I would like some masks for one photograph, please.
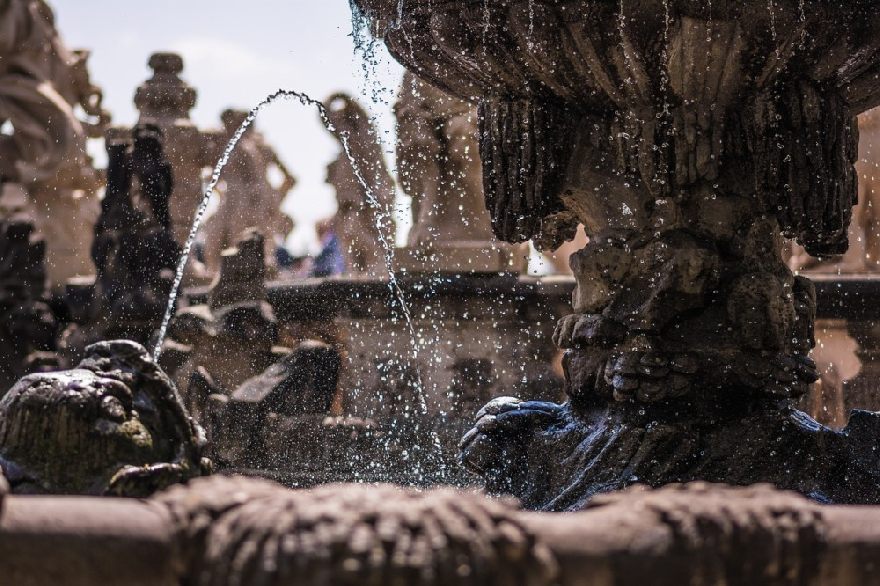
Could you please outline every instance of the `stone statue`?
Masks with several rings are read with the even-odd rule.
[[[334,230],[341,244],[347,272],[353,275],[362,275],[386,278],[385,252],[379,238],[380,232],[389,245],[394,246],[394,227],[391,221],[391,207],[394,201],[394,183],[387,169],[378,138],[367,114],[352,97],[342,94],[336,94],[325,100],[327,114],[335,130],[335,136],[342,146],[342,136],[346,137],[349,149],[362,178],[370,189],[374,201],[370,201],[367,191],[358,179],[351,161],[343,147],[336,160],[327,166],[327,182],[335,188],[338,208],[333,224]]]
[[[152,360],[144,348],[130,341],[96,343],[87,349],[85,357],[76,369],[62,372],[30,375],[20,380],[0,401],[0,464],[14,493],[39,494],[103,495],[141,497],[210,471],[210,462],[201,458],[203,443],[200,429],[187,414],[171,382]]]
[[[178,551],[187,553],[180,559],[183,582],[194,584],[308,584],[312,586],[349,586],[371,584],[415,584],[427,586],[483,585],[488,586],[550,586],[559,570],[553,555],[517,518],[514,503],[446,489],[427,492],[384,485],[334,485],[293,492],[263,480],[217,477],[195,481],[188,487],[176,487],[156,496],[151,502],[168,509],[175,522]],[[333,561],[326,556],[334,551]]]
[[[181,57],[173,53],[154,53],[149,59],[149,65],[154,74],[137,89],[134,102],[139,112],[139,124],[153,124],[162,131],[164,150],[171,165],[175,181],[174,194],[168,204],[172,231],[177,242],[182,245],[187,238],[198,206],[203,196],[203,173],[216,163],[213,134],[199,130],[190,119],[190,112],[196,103],[197,91],[180,78],[184,65]],[[131,129],[115,128],[108,133],[108,139],[112,140],[130,135]]]
[[[511,243],[533,239],[540,249],[554,249],[583,225],[592,240],[570,260],[577,283],[571,316],[561,319],[554,341],[565,350],[566,404],[495,399],[479,413],[476,428],[463,439],[463,461],[495,491],[511,492],[534,508],[560,510],[579,507],[597,493],[637,481],[657,485],[672,481],[769,482],[834,502],[880,502],[880,475],[871,453],[880,433],[876,415],[855,411],[843,433],[827,430],[791,406],[819,376],[809,353],[814,344],[815,290],[808,278],[793,275],[781,258],[782,234],[795,239],[815,256],[831,256],[846,251],[851,209],[856,200],[856,114],[880,103],[880,87],[874,74],[879,55],[869,47],[875,26],[864,5],[838,5],[834,11],[793,1],[775,3],[771,12],[758,0],[718,1],[705,10],[673,3],[652,8],[590,0],[575,5],[517,0],[500,4],[414,0],[401,6],[393,0],[354,0],[361,14],[404,65],[448,93],[478,101],[485,194],[496,236]],[[831,470],[830,461],[847,467],[847,482]]]
[[[400,186],[411,199],[413,223],[408,239],[408,248],[398,252],[407,270],[498,271],[511,269],[513,248],[494,239],[483,196],[482,173],[479,151],[476,108],[468,102],[452,96],[423,81],[409,71],[403,77],[398,100],[394,108],[397,124],[397,162]],[[527,253],[520,250],[515,267],[519,270]],[[410,253],[416,258],[408,259]]]
[[[210,273],[215,274],[219,271],[220,257],[223,250],[235,244],[235,239],[245,228],[257,228],[265,235],[265,259],[272,267],[274,263],[276,247],[282,243],[293,228],[293,220],[281,210],[281,205],[288,192],[294,187],[296,180],[261,134],[251,125],[239,142],[223,174],[223,186],[219,208],[205,223],[205,263]],[[222,113],[223,130],[215,135],[215,147],[214,154],[218,160],[229,140],[248,116],[248,111],[227,110]],[[282,183],[277,187],[270,182],[269,173],[273,169],[278,171],[282,177]]]
[[[99,137],[109,121],[109,116],[102,106],[102,91],[90,81],[88,70],[89,52],[83,50],[69,51],[61,41],[51,9],[41,0],[11,0],[0,7],[0,62],[0,124],[7,122],[12,125],[13,133],[0,137],[0,181],[20,181],[27,185],[28,199],[26,207],[47,242],[47,273],[53,288],[62,288],[68,278],[93,274],[88,252],[91,246],[91,230],[98,213],[97,192],[102,181],[86,152],[86,139]],[[73,112],[80,107],[87,119],[79,120]]]
[[[87,341],[112,338],[125,338],[148,344],[163,315],[181,251],[169,227],[168,205],[174,190],[171,166],[163,150],[161,130],[156,126],[145,124],[135,127],[133,140],[108,142],[107,184],[100,218],[95,227],[95,237],[92,253],[97,272],[94,303],[88,326],[94,330]],[[140,185],[139,196],[143,201],[136,201],[132,189],[134,180]]]
[[[45,259],[45,245],[30,219],[20,216],[9,218],[0,218],[0,397],[20,377],[36,368],[36,362],[40,354],[54,351],[58,327],[56,317],[47,302]]]

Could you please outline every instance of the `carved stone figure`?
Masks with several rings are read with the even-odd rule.
[[[280,357],[271,353],[278,336],[277,322],[271,307],[266,301],[265,280],[264,240],[261,234],[252,228],[242,233],[236,246],[225,250],[221,262],[221,269],[210,292],[207,306],[193,306],[182,309],[173,319],[169,328],[169,342],[179,346],[173,355],[179,356],[180,364],[174,367],[162,360],[180,389],[190,388],[194,377],[204,376],[215,392],[229,395],[246,380],[261,373]],[[200,411],[199,402],[185,391],[187,403],[195,411]]]
[[[172,230],[176,241],[181,244],[186,240],[198,206],[203,196],[202,172],[216,164],[213,134],[199,130],[190,119],[190,112],[196,103],[197,92],[180,77],[184,66],[182,58],[174,53],[154,53],[149,59],[149,65],[154,74],[137,89],[134,102],[139,112],[138,124],[154,124],[162,131],[164,149],[175,179],[174,194],[168,204]],[[108,135],[109,140],[130,134],[128,129],[114,128]]]
[[[401,188],[411,197],[413,222],[408,241],[408,248],[399,252],[403,257],[402,261],[407,269],[499,272],[510,268],[513,261],[518,271],[526,253],[517,250],[521,258],[513,259],[514,250],[511,246],[499,243],[493,236],[489,216],[483,203],[482,172],[480,165],[476,108],[468,102],[447,94],[408,72],[404,75],[395,109],[397,124],[397,162]],[[415,256],[416,264],[408,267],[408,252]]]
[[[327,167],[327,182],[335,188],[338,208],[334,221],[334,231],[341,244],[348,274],[378,277],[388,277],[385,262],[385,251],[380,241],[380,233],[389,245],[394,245],[394,227],[391,218],[391,207],[394,201],[394,183],[387,169],[378,139],[367,114],[352,97],[337,93],[326,100],[325,105],[328,117],[335,130],[334,134],[342,148],[338,157]],[[354,165],[369,189],[365,189],[358,178]],[[343,135],[347,143],[349,153],[343,147]],[[354,159],[354,163],[348,158],[348,154]]]
[[[55,316],[46,301],[45,245],[29,219],[20,216],[0,220],[0,398],[16,380],[27,372],[37,354],[54,350],[58,327]]]
[[[70,81],[74,58],[61,43],[51,10],[43,0],[7,0],[0,8],[0,21],[3,25],[0,41],[2,88],[0,94],[0,121],[11,123],[14,133],[0,135],[0,175],[3,179],[24,182],[49,179],[62,167],[65,158],[75,149],[79,138],[83,136],[83,128],[73,113],[71,103],[59,90]]]
[[[101,180],[86,152],[86,139],[100,136],[110,117],[102,108],[102,91],[90,81],[88,70],[88,51],[70,51],[64,45],[55,26],[53,12],[42,0],[12,0],[0,8],[0,59],[4,63],[0,68],[0,123],[11,123],[12,133],[0,135],[0,181],[20,181],[27,185],[28,199],[26,207],[46,241],[47,273],[53,288],[62,288],[68,278],[93,274],[89,253],[91,245],[91,229],[98,214],[97,193]],[[87,118],[81,122],[73,112],[79,106]]]
[[[265,236],[265,259],[274,266],[275,248],[282,243],[293,228],[293,220],[281,210],[281,205],[288,192],[294,187],[296,181],[275,152],[265,141],[264,137],[251,125],[241,138],[223,174],[223,188],[218,209],[205,223],[205,263],[210,273],[215,274],[220,270],[220,258],[223,250],[235,244],[235,238],[246,228],[258,228]],[[248,116],[248,112],[239,110],[225,110],[221,117],[224,129],[215,136],[215,154],[218,159],[229,140]],[[276,187],[270,182],[269,172],[274,169],[282,175],[282,183]]]
[[[553,249],[583,224],[592,240],[570,260],[577,282],[572,315],[560,321],[555,340],[565,350],[567,404],[491,402],[464,443],[463,459],[494,488],[522,496],[531,508],[574,508],[597,492],[646,478],[653,485],[686,478],[744,483],[766,481],[838,502],[880,502],[880,477],[864,457],[880,432],[869,415],[852,416],[848,434],[834,434],[787,405],[818,378],[811,358],[816,295],[809,279],[794,276],[781,260],[781,233],[798,240],[812,255],[844,253],[852,207],[856,199],[856,114],[880,102],[873,18],[862,3],[834,8],[785,0],[768,10],[759,2],[713,2],[711,7],[657,2],[642,6],[586,0],[573,4],[515,1],[498,4],[414,0],[401,7],[391,0],[355,0],[397,59],[427,80],[461,98],[478,97],[485,196],[497,237],[512,242],[534,239],[540,248]],[[812,462],[847,462],[861,479],[843,491],[838,474],[814,471]]]
[[[133,141],[110,141],[107,145],[108,155],[107,184],[100,217],[95,229],[95,237],[92,253],[97,272],[94,303],[86,328],[80,332],[86,337],[75,343],[80,345],[100,339],[125,338],[146,344],[161,321],[180,255],[180,249],[168,226],[168,204],[174,188],[170,165],[163,152],[161,131],[153,125],[142,125],[135,128]],[[136,202],[131,191],[134,179],[139,184],[142,201]]]
[[[199,586],[218,583],[241,584],[339,586],[375,584],[542,586],[552,584],[558,568],[552,554],[517,519],[514,504],[450,490],[425,492],[384,485],[333,485],[306,491],[288,491],[265,481],[217,476],[164,492],[152,501],[169,509],[177,529],[177,554],[186,583]],[[274,563],[263,563],[271,555]],[[334,551],[333,561],[326,556]]]
[[[130,341],[101,342],[88,348],[85,357],[76,369],[57,373],[30,375],[20,380],[0,401],[0,464],[15,493],[102,495],[141,497],[209,471],[210,463],[201,457],[203,440],[200,429],[187,414],[171,382],[151,359],[144,348]]]

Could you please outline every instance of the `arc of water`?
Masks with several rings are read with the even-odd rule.
[[[318,110],[322,123],[328,131],[339,136],[344,151],[352,166],[356,179],[364,190],[368,202],[376,215],[378,236],[384,251],[384,260],[389,279],[389,286],[400,307],[410,334],[412,358],[417,361],[418,355],[417,337],[405,296],[393,269],[393,248],[382,228],[391,219],[366,180],[350,148],[349,138],[347,132],[337,132],[331,121],[323,104],[305,94],[291,90],[280,89],[265,98],[254,107],[228,142],[221,157],[215,166],[196,213],[179,262],[153,354],[154,360],[158,362],[162,352],[162,346],[173,314],[186,266],[198,231],[204,218],[211,197],[231,156],[242,137],[262,109],[280,99],[295,99],[305,106],[313,106]],[[420,409],[427,414],[427,405],[420,374],[416,374],[419,378],[417,394]]]

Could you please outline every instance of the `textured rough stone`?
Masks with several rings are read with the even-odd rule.
[[[85,357],[76,369],[57,373],[30,375],[19,381],[0,402],[0,462],[15,492],[29,493],[144,496],[175,483],[206,473],[211,465],[201,457],[204,440],[200,429],[187,414],[172,383],[152,360],[144,348],[130,341],[101,342],[88,348]]]
[[[875,15],[866,2],[830,6],[783,0],[768,10],[761,1],[713,2],[711,7],[671,2],[495,2],[356,0],[362,14],[404,65],[444,90],[479,103],[486,200],[499,238],[514,242],[532,238],[553,246],[581,222],[592,241],[571,263],[578,284],[573,317],[562,322],[555,337],[564,348],[569,405],[532,404],[485,414],[465,442],[465,460],[488,474],[491,485],[533,497],[526,505],[560,508],[608,488],[635,482],[626,463],[637,455],[661,466],[656,483],[676,481],[675,461],[719,462],[718,469],[698,465],[688,473],[720,481],[772,481],[804,491],[830,491],[842,476],[811,476],[811,464],[793,457],[762,463],[763,452],[774,453],[773,442],[824,452],[828,431],[789,409],[784,399],[802,396],[818,374],[808,354],[813,344],[815,293],[809,281],[794,277],[781,260],[781,233],[794,238],[815,254],[838,254],[846,250],[848,225],[855,198],[856,131],[853,115],[880,102]],[[867,469],[859,491],[833,493],[835,502],[880,502],[880,480]],[[849,439],[833,455],[841,461],[856,461],[869,444]],[[743,439],[753,435],[757,452],[737,455]],[[664,451],[665,438],[681,453]],[[602,334],[592,324],[615,326]],[[697,443],[687,437],[699,429]]]
[[[138,125],[151,124],[159,127],[163,135],[164,147],[176,181],[174,193],[168,204],[174,240],[182,245],[188,236],[195,212],[203,196],[202,171],[217,162],[216,149],[221,148],[214,133],[203,131],[196,127],[190,118],[190,111],[196,106],[197,92],[180,77],[184,67],[183,59],[178,54],[161,52],[152,54],[147,61],[153,75],[137,88],[133,101],[139,113]],[[131,135],[132,128],[112,128],[107,134],[107,139],[112,140]]]
[[[461,440],[466,467],[485,478],[489,491],[519,496],[527,508],[552,511],[575,510],[600,493],[638,483],[658,487],[670,482],[708,481],[750,485],[756,478],[784,489],[794,490],[821,502],[869,504],[880,502],[880,463],[873,448],[880,426],[877,414],[854,411],[847,426],[839,432],[824,427],[792,408],[777,410],[768,405],[742,406],[735,397],[725,404],[686,403],[662,411],[617,404],[591,409],[587,417],[576,407],[504,398],[489,403],[478,415],[476,427]],[[686,408],[699,409],[704,418],[681,422],[681,410]],[[557,452],[564,456],[548,463],[547,454]]]
[[[241,138],[223,173],[223,188],[219,208],[205,221],[205,263],[208,270],[215,275],[221,268],[221,256],[224,250],[235,245],[240,232],[248,228],[261,230],[265,236],[264,247],[264,260],[271,266],[275,265],[275,247],[284,240],[293,228],[293,220],[279,209],[283,200],[297,182],[262,135],[251,125]],[[223,130],[216,133],[214,158],[219,160],[228,142],[238,130],[250,112],[239,110],[227,110],[222,113]],[[282,181],[276,186],[270,180],[270,174],[273,170],[281,175]]]
[[[365,110],[350,96],[336,93],[325,101],[326,114],[335,131],[333,136],[339,141],[341,149],[337,159],[327,167],[327,182],[335,188],[338,209],[333,221],[333,229],[339,239],[348,274],[386,277],[385,252],[379,237],[392,244],[394,228],[390,212],[394,199],[394,181],[388,171],[377,135]]]
[[[291,492],[262,481],[215,477],[160,494],[152,502],[167,507],[175,520],[181,575],[187,584],[197,586],[222,583],[233,586],[261,583],[270,586],[296,583],[315,585],[371,585],[399,583],[430,585],[550,585],[557,569],[551,553],[516,519],[516,510],[510,503],[450,490],[421,492],[389,486],[331,485],[308,491]]]
[[[20,376],[24,375],[31,359],[36,353],[54,350],[58,326],[56,318],[46,301],[45,245],[31,221],[22,217],[15,217],[8,219],[0,219],[0,397]]]

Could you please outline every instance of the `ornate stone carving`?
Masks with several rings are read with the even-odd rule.
[[[133,141],[108,141],[108,159],[107,184],[100,217],[95,229],[95,240],[92,253],[97,271],[95,302],[91,316],[91,325],[96,331],[96,339],[125,338],[146,344],[161,321],[181,250],[170,230],[169,202],[175,189],[170,164],[164,152],[161,131],[151,124],[135,127]],[[133,199],[132,184],[136,178],[139,185],[139,202]]]
[[[383,234],[387,243],[394,244],[394,226],[390,219],[390,210],[394,200],[394,182],[387,170],[378,138],[367,114],[353,98],[344,94],[337,94],[328,98],[325,102],[328,117],[336,130],[335,136],[342,146],[341,135],[346,137],[350,153],[342,149],[337,159],[327,167],[327,182],[335,188],[338,208],[333,224],[333,228],[341,244],[347,272],[354,275],[366,275],[376,277],[386,277],[385,252],[379,240],[379,233]],[[349,153],[354,160],[374,199],[370,202],[370,197],[357,177]]]
[[[195,212],[203,196],[202,175],[205,169],[213,166],[216,161],[212,135],[197,128],[190,119],[190,112],[196,103],[197,91],[180,78],[184,65],[181,57],[173,53],[154,53],[149,59],[149,65],[154,74],[136,90],[134,102],[139,112],[139,124],[154,124],[162,131],[164,148],[172,167],[175,183],[174,195],[169,202],[169,211],[174,238],[181,245],[188,236]],[[108,140],[128,135],[129,129],[117,129],[109,131]]]
[[[93,274],[93,268],[89,256],[92,234],[89,228],[99,215],[97,193],[101,180],[86,152],[86,139],[100,136],[110,117],[102,107],[102,91],[90,81],[88,70],[89,51],[69,51],[60,38],[51,9],[41,0],[13,0],[0,9],[0,20],[4,25],[0,40],[0,57],[4,64],[0,69],[0,121],[12,124],[12,133],[0,137],[0,173],[0,181],[20,181],[27,186],[28,200],[26,208],[47,242],[47,273],[53,288],[62,288],[68,278]],[[79,105],[86,117],[79,121],[73,112]]]
[[[395,109],[397,124],[397,163],[401,186],[412,202],[413,224],[409,235],[407,248],[399,251],[401,266],[409,270],[495,272],[522,268],[527,251],[499,243],[493,236],[489,216],[483,202],[482,172],[480,164],[476,108],[470,103],[445,93],[408,72],[404,75]]]
[[[46,301],[45,245],[29,219],[20,216],[0,220],[0,397],[19,377],[24,375],[33,361],[40,353],[54,350],[58,326],[55,316]]]
[[[211,463],[201,458],[203,440],[200,430],[185,411],[173,385],[140,345],[128,341],[101,342],[88,348],[85,357],[76,369],[57,373],[30,375],[20,380],[0,402],[0,463],[15,493],[32,493],[134,496],[139,497],[207,472]]]
[[[767,485],[757,485],[745,488],[699,483],[673,485],[657,490],[649,490],[642,486],[596,497],[585,510],[589,513],[616,518],[619,524],[627,524],[634,521],[648,533],[648,527],[664,546],[655,549],[697,561],[681,571],[670,569],[660,573],[663,582],[671,584],[688,581],[707,584],[729,582],[744,584],[763,583],[783,584],[795,581],[804,583],[821,582],[815,558],[826,548],[827,523],[821,507],[790,492],[778,491]],[[641,570],[640,564],[622,564],[615,577],[622,583],[635,582]],[[740,559],[749,559],[750,563],[728,565],[713,554],[728,548]]]
[[[424,585],[550,585],[558,569],[552,555],[517,519],[513,504],[449,490],[422,492],[389,486],[333,485],[306,491],[289,491],[262,481],[218,477],[192,483],[192,488],[176,488],[157,496],[153,502],[169,508],[177,527],[177,552],[187,584],[202,585],[217,583],[240,584],[263,583],[274,586],[284,584],[345,585],[399,582]],[[273,556],[274,564],[263,563],[267,555]],[[327,558],[328,552],[335,552],[333,561]]]
[[[280,209],[283,200],[296,183],[295,179],[263,137],[252,125],[241,138],[223,174],[223,188],[219,208],[205,223],[205,262],[210,273],[218,273],[222,250],[235,245],[235,238],[246,228],[258,228],[265,236],[265,260],[274,265],[276,247],[281,244],[293,228],[293,220]],[[216,150],[214,154],[218,160],[229,140],[248,116],[248,111],[226,110],[221,117],[224,128],[215,135]],[[282,174],[282,183],[276,187],[269,181],[269,173],[273,168]]]
[[[502,408],[515,433],[495,432],[491,415],[465,444],[465,460],[486,471],[478,448],[485,440],[497,446],[499,473],[488,476],[516,494],[527,493],[531,506],[562,508],[612,484],[633,482],[627,470],[613,466],[626,458],[610,455],[607,468],[587,456],[625,452],[662,466],[678,461],[672,446],[700,462],[701,447],[720,466],[714,480],[770,481],[811,494],[833,490],[836,478],[812,476],[804,463],[785,478],[775,472],[789,460],[767,458],[778,436],[823,451],[821,439],[828,431],[776,402],[802,395],[818,375],[808,354],[812,346],[816,296],[809,280],[793,276],[781,259],[781,233],[797,239],[813,255],[839,254],[846,249],[851,208],[855,201],[856,130],[853,115],[880,101],[874,37],[876,21],[862,4],[833,9],[785,0],[769,11],[758,2],[714,2],[711,8],[657,2],[644,6],[588,1],[564,4],[521,0],[491,4],[415,0],[400,8],[390,0],[356,1],[398,60],[442,89],[479,102],[486,199],[498,237],[513,242],[534,238],[547,248],[571,236],[579,221],[592,239],[571,261],[578,284],[573,301],[575,314],[560,321],[555,341],[567,350],[565,364],[569,404]],[[863,492],[837,493],[840,502],[880,500],[880,482],[867,467]],[[555,445],[564,451],[546,483],[537,479]],[[542,461],[523,466],[513,454],[541,445]],[[860,441],[842,443],[840,458],[859,460]],[[752,435],[754,451],[740,455],[733,444]],[[683,437],[711,421],[705,435],[692,444]],[[658,484],[680,477],[669,468],[654,478]],[[670,440],[649,440],[652,432]],[[697,467],[696,478],[711,471]]]

